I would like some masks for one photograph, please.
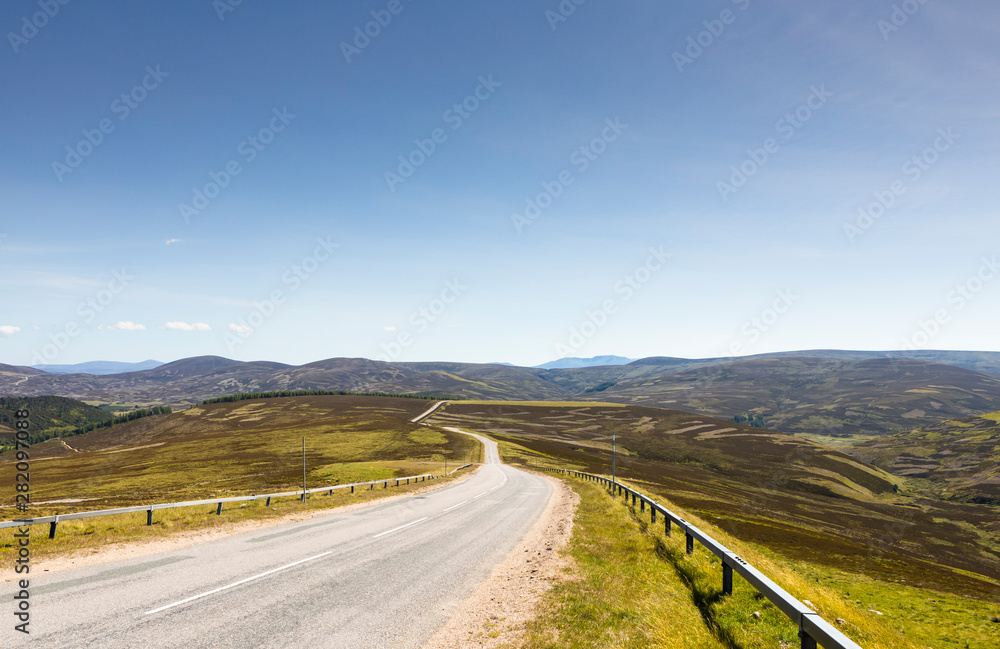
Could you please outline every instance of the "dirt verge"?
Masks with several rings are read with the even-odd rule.
[[[526,623],[535,617],[542,596],[556,582],[566,578],[566,568],[572,565],[572,560],[560,552],[572,535],[574,514],[580,497],[564,482],[543,474],[536,474],[550,481],[554,488],[554,493],[540,518],[514,550],[493,570],[491,574],[461,606],[449,621],[421,649],[463,649],[470,647],[498,648],[516,641],[523,632]]]

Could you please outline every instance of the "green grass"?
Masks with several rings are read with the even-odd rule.
[[[664,536],[661,517],[655,526],[648,524],[649,511],[642,512],[591,482],[573,479],[569,481],[581,497],[572,540],[567,551],[576,564],[566,580],[547,594],[541,614],[532,622],[520,647],[527,649],[563,647],[630,647],[763,649],[798,646],[797,627],[779,610],[736,574],[732,596],[721,593],[721,561],[697,543],[693,554],[687,555],[683,532]],[[880,616],[841,596],[833,587],[804,579],[795,569],[775,563],[765,555],[693,516],[690,521],[735,551],[799,599],[810,601],[818,612],[831,623],[841,617],[840,630],[867,649],[919,649],[925,646],[911,641]],[[939,630],[960,616],[937,620]]]
[[[678,579],[664,579],[664,565],[658,554],[655,540],[641,531],[624,508],[613,502],[591,483],[574,482],[573,487],[582,496],[576,515],[574,534],[566,551],[574,559],[574,569],[568,579],[558,584],[546,595],[541,615],[531,622],[519,646],[527,649],[558,648],[574,649],[611,648],[615,649],[657,647],[684,649],[713,649],[725,646],[705,624],[701,612],[692,599],[689,589]]]
[[[891,584],[862,575],[853,574],[813,564],[797,563],[791,566],[811,582],[834,590],[847,600],[852,601],[863,610],[873,609],[882,613],[881,621],[916,642],[933,648],[980,649],[994,649],[1000,645],[1000,603],[990,603],[931,590],[915,588],[898,584]]]

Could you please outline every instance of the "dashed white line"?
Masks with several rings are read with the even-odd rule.
[[[466,504],[471,501],[467,500],[448,508],[442,511],[444,512],[441,513],[445,513],[452,510],[462,506]]]
[[[391,533],[411,526],[424,521],[428,519],[428,517],[424,517],[390,530],[375,535],[371,538],[377,538]]]
[[[323,553],[285,565],[233,583],[228,585],[217,588],[153,610],[148,611],[144,614],[153,614],[178,606],[185,604],[190,602],[258,579],[295,566],[324,557],[332,553],[332,551],[328,551]]]

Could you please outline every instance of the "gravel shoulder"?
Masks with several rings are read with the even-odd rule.
[[[567,570],[572,567],[572,560],[560,552],[572,536],[573,520],[579,497],[567,484],[550,476],[535,473],[552,483],[554,490],[553,495],[538,521],[513,551],[493,570],[491,574],[461,606],[448,622],[424,645],[421,649],[463,649],[469,647],[499,648],[516,641],[523,632],[525,624],[534,618],[543,595],[553,583],[567,578]]]

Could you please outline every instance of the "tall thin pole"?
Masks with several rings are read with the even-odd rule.
[[[613,432],[613,482],[616,482],[616,437],[614,429]]]
[[[306,466],[305,451],[305,447],[304,436],[302,439],[302,447],[303,469],[303,490],[302,501],[305,502],[307,489],[306,484]]]

